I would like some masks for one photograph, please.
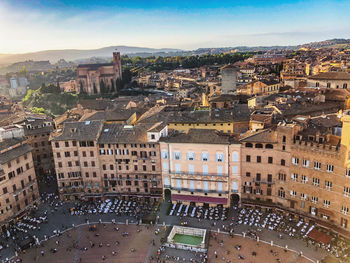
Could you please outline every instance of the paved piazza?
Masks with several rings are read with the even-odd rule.
[[[296,253],[291,252],[275,246],[271,247],[271,245],[248,238],[244,238],[239,236],[230,237],[230,235],[213,233],[210,239],[208,255],[209,263],[245,262],[254,263],[266,262],[297,263],[306,263],[312,261],[300,256]],[[241,256],[241,259],[238,257]]]
[[[97,224],[94,231],[89,230],[89,226],[85,225],[66,232],[60,236],[49,240],[47,242],[43,242],[43,246],[29,249],[25,254],[21,254],[19,258],[24,262],[76,263],[77,262],[85,263],[106,262],[122,262],[135,263],[144,262],[148,252],[152,253],[152,242],[154,234],[154,227],[140,227],[133,225]],[[57,252],[52,251],[56,248]]]

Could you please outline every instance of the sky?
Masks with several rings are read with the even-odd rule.
[[[178,48],[188,50],[209,47],[221,47],[273,45],[293,45],[335,38],[350,38],[350,1],[338,0],[329,1],[321,0],[309,0],[301,1],[281,0],[277,1],[267,0],[207,0],[113,0],[0,0],[0,53],[23,53],[43,50],[66,49],[91,49],[117,45],[123,45],[158,48]]]

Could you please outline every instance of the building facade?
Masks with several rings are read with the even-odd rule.
[[[70,81],[59,84],[62,90],[69,92],[75,91],[76,93],[99,94],[105,92],[113,92],[116,88],[117,84],[117,80],[122,78],[122,69],[120,56],[120,52],[113,52],[113,63],[93,64],[84,64],[78,65],[77,70],[77,77],[74,81]]]
[[[344,72],[323,72],[316,75],[308,77],[306,86],[308,87],[315,88],[338,89],[350,89],[350,73]]]
[[[229,206],[231,199],[239,200],[239,195],[240,179],[239,172],[240,144],[230,144],[231,137],[218,134],[215,130],[192,129],[185,133],[177,133],[162,139],[160,145],[164,191],[165,197],[170,199],[174,202],[181,202],[185,204],[211,205],[218,205]],[[234,166],[229,164],[234,162]]]
[[[60,195],[62,199],[83,199],[113,197],[134,197],[154,200],[162,197],[161,172],[158,141],[161,136],[166,136],[168,128],[160,123],[139,125],[108,124],[101,121],[86,121],[66,123],[61,133],[52,135],[52,144],[59,190]]]
[[[19,126],[8,126],[0,128],[0,205],[0,225],[5,226],[17,217],[19,217],[25,213],[28,208],[39,202],[39,195],[32,155],[32,148],[25,141],[23,128]]]

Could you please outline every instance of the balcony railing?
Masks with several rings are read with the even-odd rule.
[[[220,174],[214,173],[216,174],[202,173],[197,173],[181,172],[177,172],[169,171],[169,174],[173,175],[188,176],[209,176],[224,177],[228,177],[228,174],[224,173]]]
[[[262,180],[258,180],[254,178],[253,177],[253,182],[258,183],[271,185],[276,183],[275,182]]]
[[[171,187],[171,190],[178,191],[196,192],[201,193],[214,193],[223,194],[227,194],[230,192],[228,191],[209,190],[197,189],[183,188]]]

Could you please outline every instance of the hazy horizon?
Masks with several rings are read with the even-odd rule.
[[[76,0],[49,0],[45,1],[35,0],[2,0],[0,4],[0,32],[3,36],[0,45],[0,54],[16,54],[50,50],[73,49],[96,49],[111,46],[129,46],[151,48],[170,48],[188,50],[214,47],[295,45],[335,38],[350,38],[350,18],[347,13],[350,8],[350,1],[317,1],[313,0],[303,1],[282,0],[278,1],[265,1],[253,0],[248,3],[242,0],[230,1],[225,0],[218,2],[211,0],[199,3],[195,0],[181,1],[173,1],[165,4],[162,0],[150,1],[132,0],[127,2],[105,1],[99,4],[92,0],[87,0],[83,2]]]

